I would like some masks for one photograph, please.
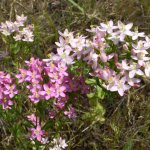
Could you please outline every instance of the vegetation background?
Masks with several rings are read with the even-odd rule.
[[[0,0],[0,22],[11,19],[13,20],[16,14],[25,14],[28,18],[29,23],[35,24],[36,38],[32,48],[34,52],[31,54],[43,58],[45,58],[51,51],[55,51],[55,42],[58,38],[57,30],[63,31],[67,28],[71,31],[86,33],[85,30],[92,25],[99,25],[100,22],[104,22],[111,19],[115,21],[120,20],[126,23],[133,22],[135,26],[138,26],[139,30],[147,33],[145,34],[150,34],[150,0]],[[73,135],[71,149],[80,150],[125,150],[149,150],[150,148],[150,83],[144,80],[144,85],[138,90],[133,93],[131,93],[126,97],[121,98],[117,97],[113,98],[105,98],[102,102],[106,110],[105,117],[105,122],[102,124],[98,122],[87,120],[85,121],[81,119],[76,125],[72,124],[69,128],[69,134]],[[8,150],[17,147],[10,134],[6,134],[4,128],[4,123],[0,116],[0,149]],[[7,45],[0,39],[0,50],[1,52],[7,49]],[[5,71],[4,66],[0,65],[0,69]],[[9,143],[5,141],[9,138]],[[15,148],[20,150],[23,148]]]

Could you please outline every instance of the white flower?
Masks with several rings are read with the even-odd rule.
[[[52,144],[53,142],[54,146],[53,148],[49,148],[49,150],[60,150],[64,149],[68,146],[66,142],[65,143],[65,139],[62,139],[61,137],[56,139],[54,137]]]
[[[132,33],[132,40],[135,40],[139,38],[137,37],[144,37],[145,33],[143,32],[140,33],[137,31],[133,32]]]
[[[125,91],[131,88],[130,87],[130,86],[126,84],[125,85],[126,79],[124,77],[123,78],[117,81],[116,81],[114,85],[108,86],[107,87],[110,91],[118,91],[119,95],[122,96],[123,96]],[[110,88],[108,88],[108,87],[109,87]]]
[[[59,31],[58,31],[61,36],[66,37],[72,37],[73,36],[73,32],[69,32],[68,29],[65,29],[64,33],[63,33]]]
[[[140,41],[142,40],[138,41],[138,43],[136,44],[132,44],[133,49],[134,47],[134,51],[135,53],[139,53],[142,52],[140,51],[145,52],[145,54],[149,54],[146,52],[147,48],[144,43],[144,41]]]
[[[22,29],[24,30],[20,31],[19,32],[20,36],[22,36],[22,41],[33,42],[34,38],[33,31],[32,32],[33,26],[29,26]]]
[[[49,137],[44,137],[46,138],[42,138],[41,142],[42,144],[46,144],[49,143],[48,138]]]
[[[132,32],[130,31],[131,27],[132,29],[133,23],[130,23],[126,25],[124,24],[120,21],[118,21],[118,25],[119,31],[118,32],[120,40],[121,41],[123,42],[126,36],[126,35],[131,36],[132,36]]]
[[[69,32],[68,29],[65,29],[64,33],[63,33],[59,31],[58,31],[60,35],[64,38],[66,44],[67,43],[72,43],[70,42],[74,39],[73,32]]]
[[[63,148],[64,150],[68,145],[66,143],[66,141],[60,137],[59,140],[59,147]]]
[[[12,37],[16,40],[14,41],[18,41],[22,40],[22,35],[20,34],[18,34],[15,36]]]
[[[119,33],[113,33],[110,35],[111,36],[107,38],[112,41],[114,41],[112,42],[116,45],[119,43],[120,37],[118,34]]]
[[[16,15],[16,21],[19,25],[20,26],[24,26],[24,23],[27,19],[26,15],[25,17],[24,14],[20,15],[22,16]]]
[[[122,62],[118,68],[124,70],[129,70],[130,67],[128,66],[127,61],[125,58],[123,61],[122,59]]]
[[[126,77],[126,80],[130,86],[134,86],[135,84],[140,83],[141,80],[136,78],[130,78],[128,74],[124,77]]]
[[[137,75],[141,75],[141,76],[145,74],[140,70],[140,65],[133,62],[129,67],[130,67],[129,70],[129,77],[132,78],[137,74]]]
[[[146,41],[144,43],[144,48],[145,46],[148,50],[150,47],[150,38],[148,37],[145,38]]]
[[[145,70],[143,71],[145,71],[145,75],[148,76],[150,76],[150,61],[148,61],[147,63],[146,61],[144,68],[145,66]]]
[[[61,60],[65,63],[69,65],[74,63],[74,61],[73,63],[74,59],[71,55],[70,57],[70,50],[69,49],[65,50],[64,50],[60,48],[57,49],[58,56],[60,56]]]
[[[86,41],[85,37],[81,36],[78,36],[76,39],[72,40],[73,41],[69,44],[72,46],[72,51],[74,52],[73,57],[77,56],[77,59],[80,59],[82,55],[82,53],[85,48],[87,44],[86,45]]]
[[[145,50],[142,51],[138,53],[134,56],[130,56],[133,58],[131,59],[137,60],[139,65],[143,66],[144,62],[150,60],[150,57],[146,57],[146,54],[148,54],[147,51],[143,51]]]
[[[56,144],[53,148],[49,148],[49,150],[63,150],[57,145]]]
[[[59,42],[55,42],[56,45],[63,50],[67,49],[71,50],[71,46],[70,48],[68,41],[67,43],[63,37],[59,37]]]
[[[94,51],[95,50],[91,50],[87,56],[82,60],[87,61],[88,64],[91,64],[93,69],[96,69],[98,64],[98,58],[99,54],[98,56]]]
[[[0,33],[1,31],[3,35],[4,33],[5,36],[9,36],[10,34],[14,32],[13,22],[9,21],[4,22],[6,23],[1,23],[0,29]]]
[[[109,34],[113,33],[113,30],[118,28],[118,27],[113,25],[113,21],[111,19],[108,23],[107,21],[107,24],[101,23],[100,26],[101,24],[100,30],[103,31],[110,33]]]

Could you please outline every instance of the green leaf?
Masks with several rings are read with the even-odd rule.
[[[88,98],[93,98],[95,95],[95,93],[90,93],[88,94],[87,95]]]
[[[130,138],[126,141],[128,142],[124,145],[123,150],[132,150],[133,148],[133,139]]]
[[[72,5],[79,9],[84,15],[84,9],[77,4],[74,0],[66,0],[69,1],[71,4],[72,2]]]
[[[50,129],[54,127],[54,122],[50,120],[51,121],[47,121],[43,128],[45,130],[46,130]]]
[[[84,82],[86,82],[86,84],[91,85],[95,85],[97,83],[96,80],[97,79],[88,79]]]
[[[105,94],[102,88],[98,86],[96,88],[97,97],[101,99],[104,99]]]

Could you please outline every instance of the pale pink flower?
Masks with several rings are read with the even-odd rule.
[[[123,60],[122,60],[121,64],[119,64],[118,68],[124,70],[129,70],[130,68],[128,65],[127,60],[125,59]]]

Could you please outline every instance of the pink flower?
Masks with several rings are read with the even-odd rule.
[[[133,86],[139,83],[140,83],[141,80],[137,78],[129,78],[128,74],[127,76],[126,74],[126,80],[130,86]]]
[[[66,110],[64,113],[67,117],[68,115],[68,118],[75,118],[76,116],[75,109],[72,107],[70,107],[67,112]]]
[[[41,91],[39,92],[41,96],[42,95],[46,100],[48,100],[53,97],[55,96],[55,90],[53,86],[51,85],[44,84],[43,86],[44,90],[45,91]]]
[[[52,120],[56,115],[56,113],[54,111],[50,111],[49,114],[49,116]]]
[[[65,105],[69,98],[67,95],[66,97],[64,97],[58,98],[56,102],[54,103],[57,108],[62,109],[63,109]]]
[[[62,85],[56,83],[55,86],[55,98],[61,97],[65,97],[66,96],[65,91],[66,91],[66,87]]]
[[[6,90],[4,92],[5,95],[7,95],[11,98],[13,98],[17,93],[18,95],[18,91],[16,89],[16,85],[14,84],[10,86],[11,85],[6,84],[5,88],[6,86]]]
[[[52,83],[56,83],[61,84],[63,79],[59,74],[60,73],[56,71],[54,72],[50,72],[49,75],[50,78]]]
[[[21,74],[17,74],[16,77],[17,78],[20,80],[17,82],[21,83],[25,81],[27,74],[27,70],[23,69],[19,69],[20,73]]]
[[[41,81],[42,79],[41,74],[39,74],[36,70],[34,71],[27,71],[27,75],[25,80],[29,82],[33,82],[33,83],[37,81]]]
[[[13,104],[13,103],[8,97],[4,97],[6,98],[0,99],[0,104],[1,104],[3,109],[11,109],[11,107]]]
[[[40,142],[42,140],[42,136],[43,137],[45,132],[43,131],[45,130],[42,130],[40,125],[36,125],[38,126],[36,128],[32,128],[30,129],[31,131],[31,135],[30,139],[32,140],[36,139]]]
[[[3,72],[0,72],[0,91],[1,89],[0,94],[0,104],[2,105],[3,109],[10,109],[13,104],[13,102],[11,100],[18,92],[17,88],[16,90],[16,86],[17,85],[13,84],[13,80],[11,78],[10,74],[7,74]]]
[[[27,118],[27,119],[33,123],[33,125],[37,126],[38,124],[39,126],[39,117],[35,117],[37,116],[34,114],[30,114],[32,115],[28,115]]]
[[[67,67],[66,64],[62,63],[64,62],[61,63],[62,62],[58,63],[58,67],[56,68],[59,73],[59,74],[61,77],[68,76],[68,73],[65,71],[67,71]]]

